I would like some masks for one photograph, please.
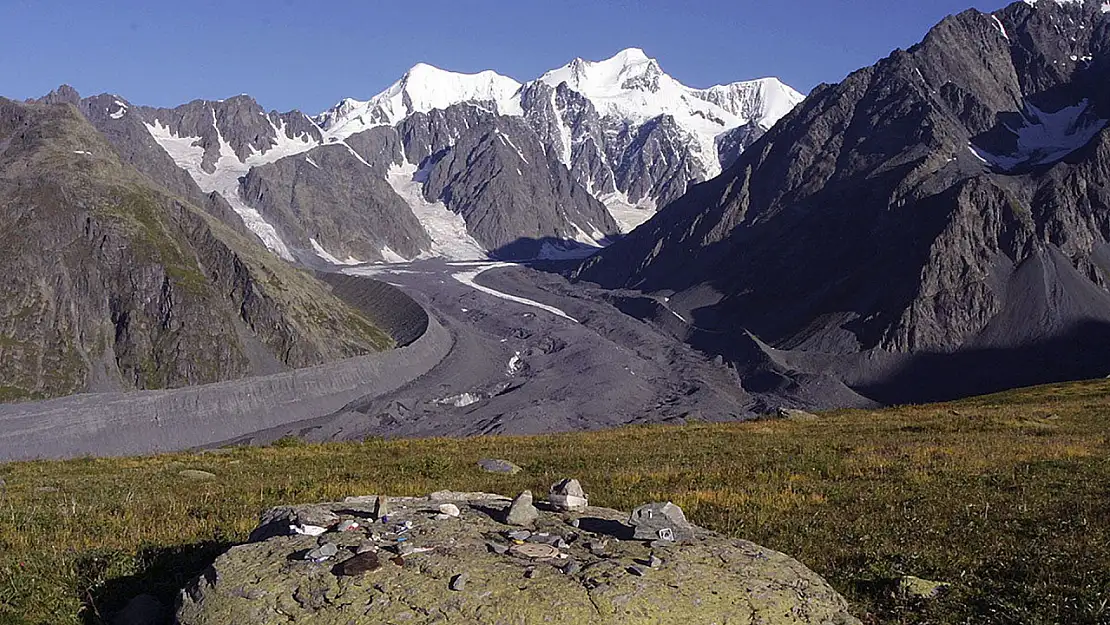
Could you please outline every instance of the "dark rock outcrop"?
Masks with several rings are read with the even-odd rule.
[[[669,298],[668,307],[699,330],[719,337],[704,346],[739,361],[752,362],[745,336],[757,335],[794,380],[804,372],[829,374],[882,401],[922,401],[1033,383],[1107,374],[1110,364],[1100,355],[1110,344],[1110,301],[1105,274],[1110,227],[1110,133],[1105,128],[1110,111],[1110,18],[1096,1],[1017,3],[992,15],[972,10],[942,21],[917,45],[852,74],[840,84],[819,86],[804,103],[747,150],[725,174],[694,189],[631,235],[584,264],[577,277],[605,284],[660,292]]]

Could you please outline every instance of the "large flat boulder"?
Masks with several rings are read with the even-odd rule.
[[[336,519],[326,533],[316,536],[299,533],[296,508],[263,515],[270,525],[283,518],[291,520],[288,533],[258,532],[268,538],[231,548],[180,595],[176,618],[181,625],[205,625],[315,623],[345,625],[394,623],[567,624],[593,623],[784,624],[858,625],[845,600],[820,577],[791,557],[744,540],[730,539],[693,525],[675,542],[634,540],[628,512],[591,506],[575,512],[559,512],[539,501],[540,516],[529,530],[504,524],[510,499],[481,493],[438,493],[422,498],[384,498],[386,516],[376,519],[366,498],[309,506],[304,517]],[[459,517],[442,514],[448,502],[460,509]],[[358,566],[343,566],[360,551]]]

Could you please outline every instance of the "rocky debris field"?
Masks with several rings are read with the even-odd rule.
[[[265,512],[247,544],[231,548],[180,594],[176,621],[182,625],[226,625],[242,623],[614,623],[857,624],[844,599],[820,577],[790,557],[743,540],[729,539],[688,523],[679,507],[669,502],[648,503],[630,513],[591,505],[577,480],[565,480],[553,486],[547,501],[537,501],[526,491],[513,500],[496,494],[442,491],[420,498],[375,496],[351,497],[342,502],[276,508]]]

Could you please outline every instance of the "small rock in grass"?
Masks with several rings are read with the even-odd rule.
[[[502,459],[483,459],[478,461],[478,466],[484,471],[492,473],[497,473],[513,475],[518,473],[523,469],[513,463]]]
[[[179,471],[178,475],[183,478],[191,480],[203,481],[215,479],[216,475],[210,472],[192,469],[187,469]]]
[[[663,560],[652,553],[648,560],[648,566],[653,569],[656,569],[663,565]]]
[[[942,592],[949,588],[951,584],[928,580],[913,576],[903,576],[898,580],[897,587],[895,591],[896,596],[906,599],[925,600],[936,598]]]
[[[642,567],[634,565],[627,568],[628,572],[634,575],[642,577],[646,575],[646,570]]]
[[[468,574],[466,572],[455,575],[452,579],[449,586],[452,591],[463,591],[469,578]]]
[[[578,572],[581,568],[580,563],[574,560],[571,560],[560,569],[566,575],[572,575]]]

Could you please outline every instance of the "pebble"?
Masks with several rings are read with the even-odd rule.
[[[486,544],[488,549],[495,554],[502,555],[506,554],[509,550],[509,546],[498,543],[492,542],[487,542]]]
[[[663,560],[652,553],[648,560],[648,566],[653,569],[657,569],[663,564]]]
[[[505,522],[510,525],[521,526],[530,526],[535,522],[539,515],[538,511],[533,504],[533,496],[530,491],[526,490],[518,495],[512,502],[507,513]]]
[[[469,578],[470,577],[466,572],[455,575],[452,579],[449,586],[452,591],[463,591]]]
[[[535,576],[536,570],[534,567],[530,567],[525,570],[524,575],[525,578],[531,579]]]
[[[579,528],[580,526],[580,519],[576,518],[569,521],[569,525],[570,525],[575,528]]]
[[[320,562],[331,558],[338,554],[338,548],[335,544],[328,542],[330,543],[325,543],[311,550],[306,554],[305,559]]]
[[[560,570],[566,575],[572,575],[576,573],[581,569],[581,565],[576,561],[572,560],[564,565]]]
[[[441,504],[438,508],[440,515],[444,515],[448,517],[460,517],[460,510],[455,504],[449,503],[445,504]]]
[[[356,555],[340,564],[338,570],[341,575],[352,576],[376,570],[382,567],[377,554],[372,552],[364,552]]]

